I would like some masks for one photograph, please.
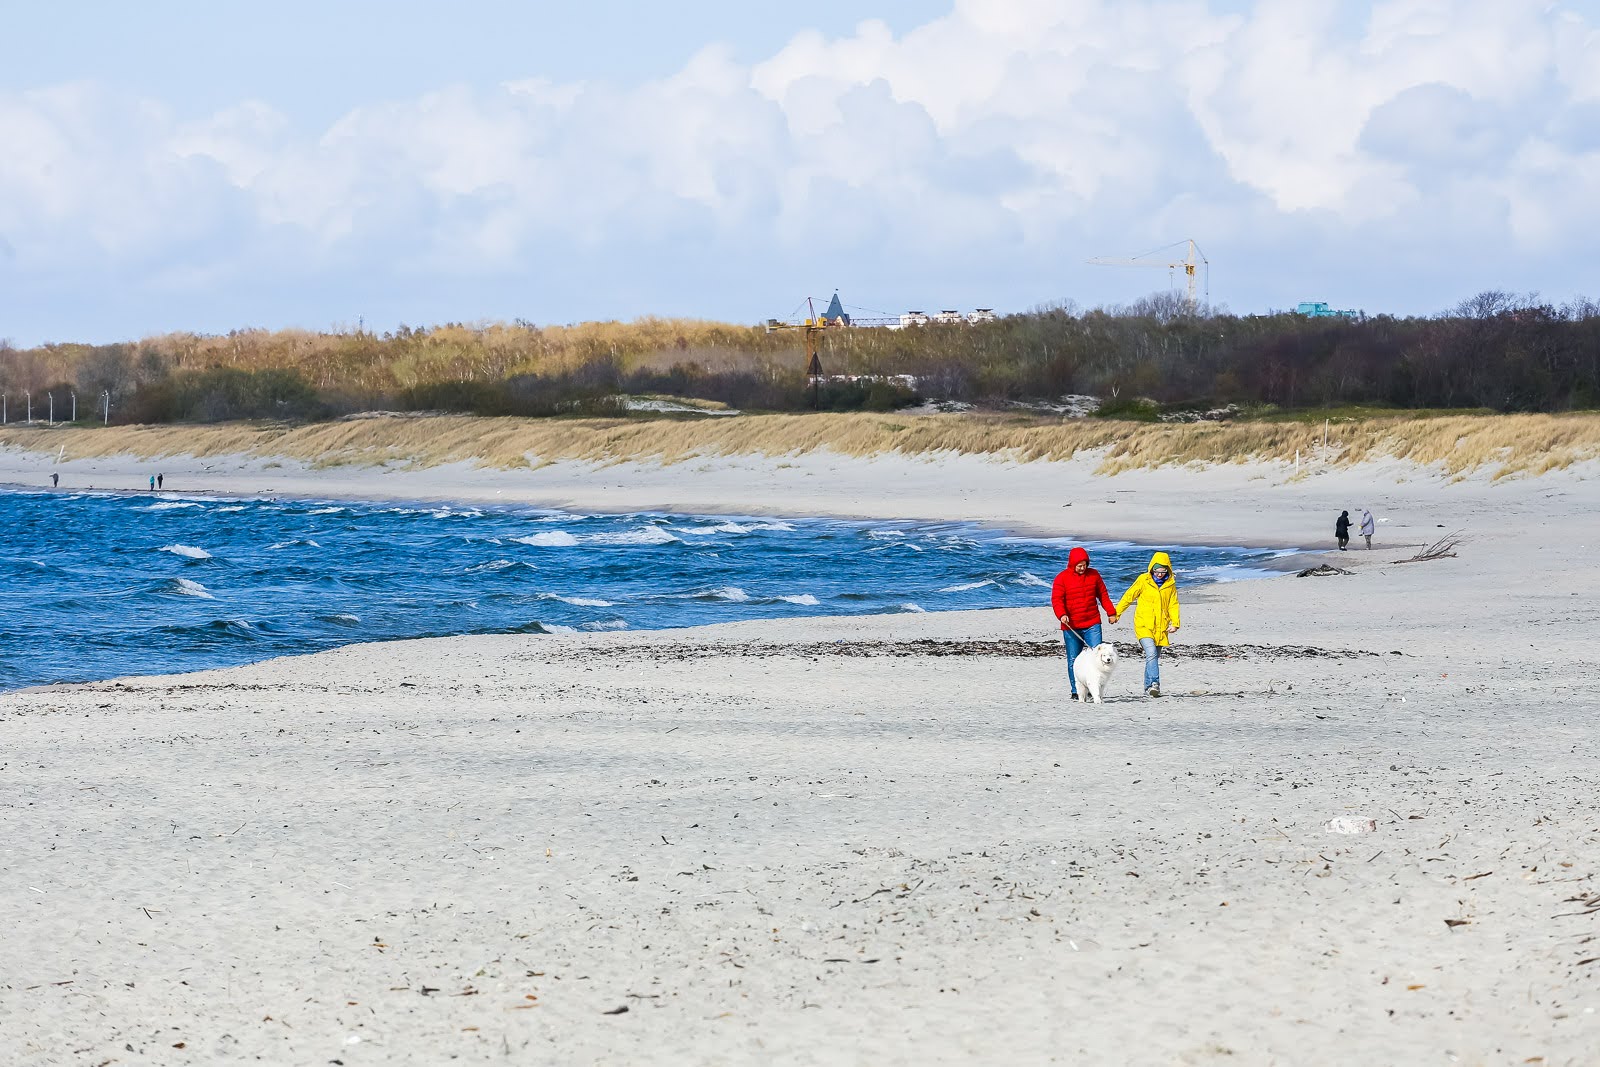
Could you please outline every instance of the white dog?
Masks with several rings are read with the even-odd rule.
[[[1117,663],[1118,655],[1112,642],[1104,642],[1097,646],[1084,648],[1074,660],[1074,671],[1077,683],[1079,702],[1087,702],[1091,697],[1095,703],[1101,703],[1103,693]]]

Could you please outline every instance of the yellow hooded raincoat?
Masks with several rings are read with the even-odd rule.
[[[1155,552],[1146,571],[1135,580],[1115,608],[1120,616],[1131,602],[1137,602],[1134,624],[1136,638],[1153,638],[1158,646],[1167,646],[1169,642],[1168,628],[1180,626],[1180,608],[1177,595],[1175,575],[1168,554],[1164,552]],[[1158,565],[1168,569],[1168,578],[1158,586],[1149,572]]]

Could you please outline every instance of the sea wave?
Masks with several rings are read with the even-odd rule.
[[[658,545],[672,543],[682,543],[680,538],[660,526],[648,526],[640,528],[616,533],[603,533],[588,535],[584,538],[585,543],[600,545]]]
[[[953,593],[964,592],[996,585],[995,581],[986,579],[947,587],[940,589],[939,592],[944,593]]]
[[[1030,587],[1038,587],[1047,588],[1051,587],[1051,583],[1030,572],[1023,571],[1011,580],[1015,584]]]
[[[222,507],[216,509],[218,513],[227,513],[238,512],[246,510],[245,505],[230,505]]]
[[[913,602],[908,602],[900,605],[899,611],[906,613],[926,613],[926,609]]]
[[[337,514],[344,512],[346,508],[339,506],[330,506],[311,510],[306,514],[315,516]]]
[[[136,508],[135,510],[153,512],[204,507],[201,503],[193,501],[164,501]]]
[[[578,544],[577,539],[571,534],[564,531],[549,532],[510,538],[509,541],[535,547],[572,547]]]
[[[274,543],[267,546],[267,550],[279,550],[294,547],[303,546],[321,549],[322,547],[318,542],[313,539],[305,538],[307,539],[296,539]]]
[[[542,593],[536,598],[542,600],[551,600],[579,607],[615,607],[614,602],[596,598],[572,597],[551,593]]]
[[[468,574],[500,571],[509,568],[522,567],[530,569],[538,569],[536,565],[525,561],[502,559],[497,559],[467,567],[463,572]]]
[[[215,599],[215,595],[200,583],[184,578],[176,578],[167,584],[167,591],[175,595],[181,595],[207,599]]]
[[[924,551],[923,547],[905,540],[898,540],[865,550],[869,553],[882,553],[897,550],[909,551],[919,553]]]
[[[169,553],[193,560],[205,560],[213,558],[211,554],[201,547],[179,544],[173,544],[162,547],[160,551]]]
[[[625,630],[629,629],[629,624],[623,619],[618,618],[614,619],[598,620],[581,624],[580,629],[592,632],[604,632]]]
[[[783,595],[776,598],[777,600],[803,606],[817,606],[821,603],[815,595],[807,594],[799,594],[797,595]]]

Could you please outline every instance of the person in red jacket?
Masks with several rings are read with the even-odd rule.
[[[1077,698],[1077,686],[1074,669],[1075,657],[1086,647],[1097,647],[1102,641],[1101,618],[1102,605],[1110,622],[1116,623],[1118,616],[1101,575],[1089,566],[1089,554],[1082,546],[1072,548],[1069,554],[1068,567],[1056,576],[1052,589],[1052,607],[1061,627],[1066,651],[1070,686],[1073,698]]]

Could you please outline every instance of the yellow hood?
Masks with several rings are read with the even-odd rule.
[[[1149,565],[1147,567],[1147,574],[1159,565],[1167,568],[1169,572],[1169,577],[1175,575],[1169,556],[1166,552],[1160,551],[1156,551],[1153,555]]]

